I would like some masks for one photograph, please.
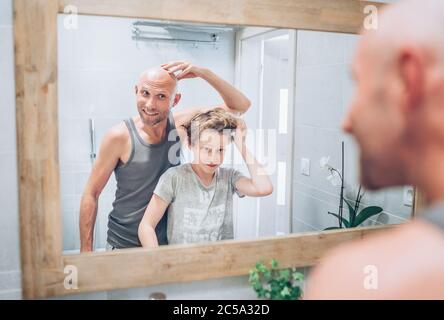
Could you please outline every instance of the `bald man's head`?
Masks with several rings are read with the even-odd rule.
[[[150,68],[143,72],[140,76],[137,84],[135,88],[137,99],[137,107],[142,121],[147,125],[151,126],[160,123],[166,124],[166,120],[170,111],[170,109],[177,105],[181,97],[181,96],[177,91],[177,80],[175,76],[159,66]]]
[[[138,85],[146,83],[151,83],[157,86],[161,86],[166,89],[173,90],[170,92],[175,93],[177,89],[177,80],[174,74],[170,73],[161,67],[160,66],[156,66],[148,69],[141,73],[139,77]]]
[[[444,119],[444,45],[443,41],[444,23],[444,1],[436,0],[405,0],[385,8],[378,17],[378,30],[363,31],[353,63],[352,69],[357,85],[351,108],[343,123],[344,129],[354,135],[360,146],[361,152],[361,181],[367,188],[372,189],[388,186],[417,183],[420,178],[416,169],[426,145],[440,145],[444,152],[444,128],[442,124]]]

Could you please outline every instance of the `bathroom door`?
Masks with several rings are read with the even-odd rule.
[[[274,190],[272,195],[262,198],[246,198],[236,201],[235,213],[236,239],[251,239],[267,236],[283,235],[291,233],[291,204],[292,160],[292,127],[295,74],[296,31],[292,30],[265,30],[261,28],[248,28],[238,35],[237,62],[237,86],[252,100],[252,105],[249,111],[244,115],[249,131],[247,145],[254,153],[261,163],[265,165],[273,183]],[[239,165],[241,171],[248,173],[246,165]]]

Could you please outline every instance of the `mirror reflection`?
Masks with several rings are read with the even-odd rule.
[[[353,140],[341,131],[341,120],[353,96],[353,84],[348,70],[358,35],[239,26],[208,25],[109,17],[79,16],[75,25],[67,25],[65,15],[58,15],[59,147],[64,253],[121,249],[147,246],[203,243],[222,240],[254,239],[293,233],[404,222],[411,217],[413,189],[409,187],[372,192],[362,189],[359,184],[358,150]]]

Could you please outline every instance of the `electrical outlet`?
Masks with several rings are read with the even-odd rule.
[[[301,161],[301,174],[303,175],[310,176],[310,159],[306,158],[302,158]]]

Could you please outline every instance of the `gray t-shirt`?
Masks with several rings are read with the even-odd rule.
[[[234,238],[233,215],[233,194],[237,193],[240,198],[244,196],[235,188],[235,184],[243,175],[235,169],[219,167],[210,186],[204,186],[189,162],[182,165],[168,169],[161,177],[153,193],[170,204],[167,210],[168,217],[167,234],[169,244],[200,243]]]

